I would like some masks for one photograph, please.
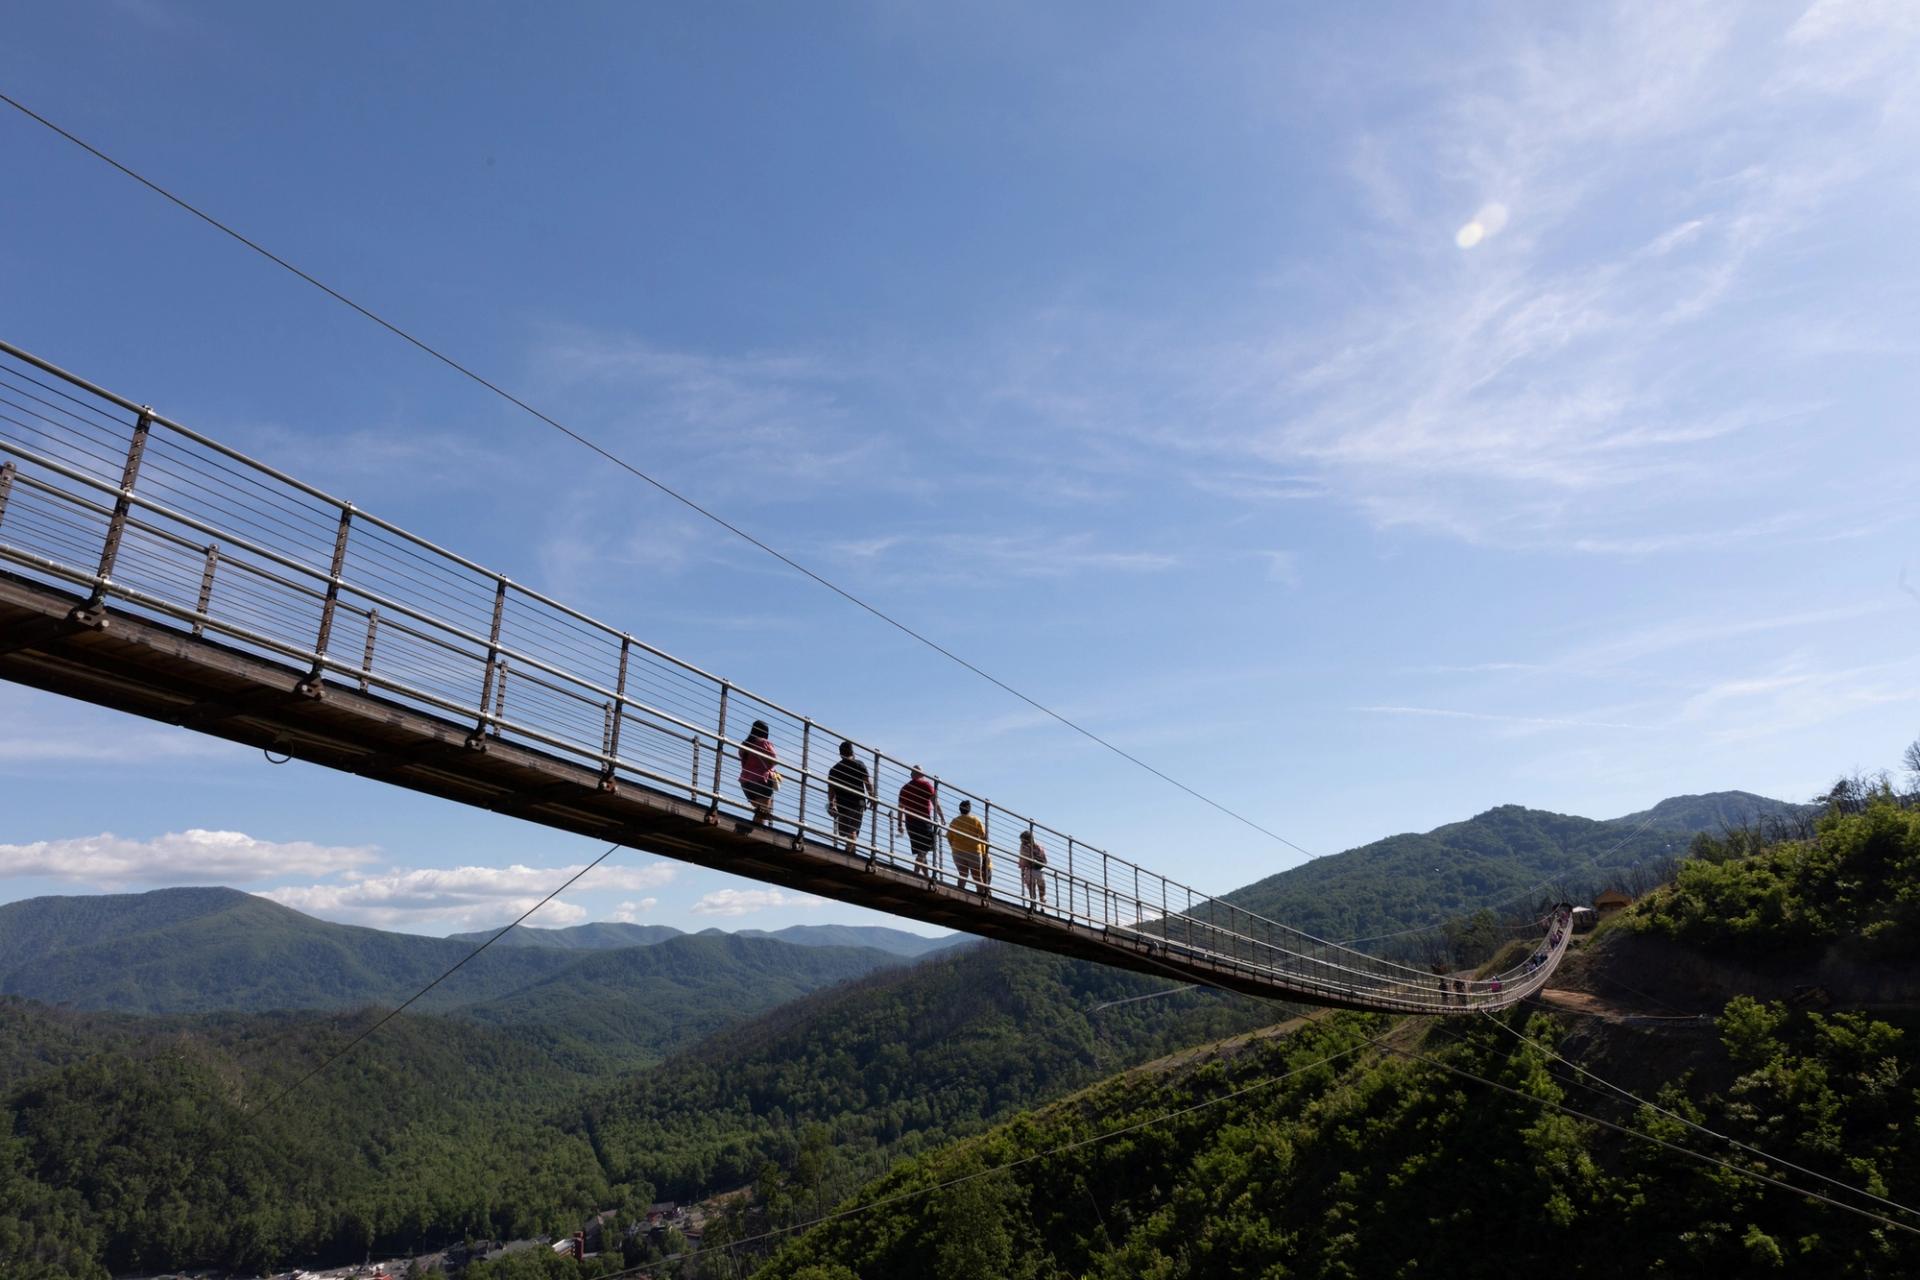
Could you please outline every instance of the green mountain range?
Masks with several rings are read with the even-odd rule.
[[[762,1210],[797,1214],[830,1206],[902,1158],[928,1152],[1162,1054],[1269,1025],[1289,1010],[996,944],[946,948],[908,967],[886,953],[708,932],[628,947],[592,945],[623,934],[599,930],[556,945],[495,946],[432,1015],[402,1017],[324,1072],[263,1123],[249,1113],[369,1025],[372,1011],[241,1012],[345,991],[394,993],[467,944],[327,925],[229,890],[178,890],[125,898],[47,899],[0,909],[0,988],[39,999],[173,1014],[62,1012],[22,1000],[0,1022],[0,1064],[12,1129],[0,1114],[0,1202],[35,1206],[12,1236],[0,1221],[0,1261],[60,1253],[73,1267],[20,1275],[92,1275],[90,1259],[121,1269],[310,1264],[428,1248],[465,1235],[565,1230],[591,1210],[763,1185]],[[1497,893],[1539,875],[1604,875],[1646,835],[1684,846],[1699,829],[1716,830],[1752,798],[1677,800],[1619,826],[1507,807],[1419,836],[1401,836],[1308,864],[1239,892],[1284,920],[1323,897],[1348,901],[1348,919],[1401,928],[1422,924],[1471,868]]]
[[[1682,855],[1693,835],[1768,821],[1804,818],[1809,807],[1735,791],[1670,798],[1646,811],[1608,820],[1596,820],[1507,805],[1427,832],[1396,835],[1289,869],[1223,896],[1223,900],[1332,941],[1359,939],[1458,917],[1494,903],[1529,911],[1542,895],[1581,894],[1646,878]]]
[[[1325,1013],[1158,1062],[896,1167],[753,1274],[768,1280],[854,1280],[903,1275],[943,1277],[1478,1276],[1537,1271],[1573,1276],[1900,1276],[1920,1274],[1920,1239],[1911,1208],[1920,1197],[1920,1091],[1911,1074],[1920,1035],[1914,957],[1920,954],[1920,799],[1883,795],[1861,812],[1827,814],[1812,839],[1707,841],[1676,878],[1601,931],[1565,976],[1569,986],[1639,998],[1643,1008],[1585,1001],[1576,1017],[1520,1009],[1486,1018],[1391,1022],[1373,1014]],[[762,1177],[758,1212],[743,1211],[706,1240],[761,1236],[813,1215],[793,1203],[790,1175]],[[1848,1008],[1850,990],[1898,995],[1869,1011]],[[1817,971],[1833,989],[1804,984]]]

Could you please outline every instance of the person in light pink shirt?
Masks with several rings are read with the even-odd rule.
[[[771,741],[769,727],[765,721],[755,720],[747,738],[739,747],[740,768],[739,786],[753,808],[752,825],[759,825],[771,819],[773,796],[778,784],[776,768],[778,753]]]

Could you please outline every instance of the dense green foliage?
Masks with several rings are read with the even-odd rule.
[[[1920,939],[1920,807],[1902,807],[1891,794],[1881,793],[1852,812],[1832,812],[1820,819],[1813,837],[1755,848],[1752,836],[1739,832],[1697,838],[1673,885],[1637,905],[1629,918],[1637,928],[1704,948],[1775,957],[1840,940],[1857,941],[1871,954],[1884,959],[1911,955]]]
[[[255,896],[228,889],[174,889],[135,895],[39,898],[0,906],[0,992],[83,1009],[154,1013],[344,1007],[401,1001],[466,956],[484,937],[437,939],[323,922]],[[800,932],[793,938],[608,924],[569,930],[514,930],[437,986],[417,1008],[467,1013],[498,1023],[524,1014],[552,1026],[579,1022],[598,1043],[643,1043],[653,1050],[688,1039],[788,998],[910,956],[941,942],[887,929]],[[843,935],[886,944],[881,948],[834,945]]]
[[[1903,1275],[1920,1266],[1920,1239],[1601,1128],[1554,1109],[1562,1101],[1658,1138],[1730,1156],[1739,1154],[1651,1111],[1631,1112],[1585,1093],[1572,1096],[1545,1049],[1555,1032],[1539,1017],[1519,1040],[1486,1023],[1434,1032],[1411,1059],[1364,1047],[1382,1024],[1358,1015],[1337,1015],[1283,1039],[1261,1041],[1157,1074],[1128,1076],[902,1167],[861,1194],[864,1202],[907,1196],[813,1230],[757,1274],[775,1280],[916,1275],[1103,1278],[1504,1276],[1531,1271],[1579,1275]],[[1920,1187],[1919,1089],[1904,1079],[1910,1036],[1858,1015],[1789,1017],[1781,1008],[1736,999],[1720,1019],[1724,1048],[1709,1052],[1698,1080],[1670,1089],[1665,1102],[1696,1120],[1846,1182],[1910,1202]],[[1505,1094],[1446,1070],[1449,1065],[1516,1090]]]
[[[402,1000],[472,950],[469,944],[322,922],[261,898],[228,889],[165,889],[143,894],[37,898],[0,906],[0,992],[78,1008],[153,1013],[340,1007]],[[503,994],[557,972],[576,958],[561,952],[528,948],[491,948],[428,997],[436,1008]]]
[[[1898,1276],[1920,1270],[1920,1237],[1740,1174],[1758,1168],[1822,1193],[1836,1189],[1687,1127],[1677,1115],[1866,1192],[1910,1204],[1920,1197],[1920,1080],[1913,1079],[1914,1031],[1858,1013],[1797,1012],[1737,995],[1720,1012],[1715,1040],[1674,1043],[1627,1026],[1583,1025],[1582,1049],[1599,1061],[1664,1060],[1646,1071],[1668,1113],[1629,1105],[1554,1060],[1561,1031],[1546,1017],[1399,1029],[1380,1050],[1338,1058],[1378,1030],[1377,1021],[1339,1014],[1285,1039],[1254,1041],[1118,1080],[900,1166],[857,1198],[874,1209],[836,1218],[790,1245],[759,1274],[781,1280],[965,1274],[981,1264],[1010,1277],[1491,1276],[1534,1267],[1576,1274]],[[1884,955],[1909,955],[1919,940],[1916,814],[1885,794],[1822,818],[1812,839],[1770,843],[1752,835],[1700,841],[1676,884],[1639,908],[1638,927],[1694,944],[1759,948],[1829,947],[1859,938]],[[1625,1135],[1568,1114],[1571,1105],[1632,1131]],[[1854,1206],[1883,1212],[1885,1203],[1839,1193]],[[1673,1147],[1705,1152],[1727,1163],[1692,1161]]]
[[[37,1266],[48,1274],[202,1265],[266,1268],[297,1259],[356,1261],[370,1248],[400,1251],[475,1235],[515,1235],[572,1226],[585,1212],[647,1189],[610,1186],[585,1138],[550,1123],[551,1108],[576,1094],[584,1078],[578,1067],[514,1036],[430,1017],[399,1020],[276,1106],[262,1107],[350,1039],[372,1016],[232,1015],[146,1026],[14,1005],[5,1010],[15,1042],[38,1036],[51,1067],[8,1082],[0,1115],[0,1274]]]
[[[592,1210],[751,1186],[756,1194],[708,1225],[707,1247],[821,1212],[890,1166],[1157,1055],[1272,1022],[1274,1006],[1192,990],[1141,1001],[1166,983],[995,944],[954,948],[910,968],[878,968],[888,957],[784,940],[704,934],[615,949],[630,934],[598,931],[488,952],[449,986],[446,1005],[462,1018],[405,1016],[266,1116],[248,1113],[367,1023],[367,1015],[228,1013],[156,1018],[54,1011],[0,1000],[0,1274],[39,1277],[141,1267],[310,1265],[435,1246],[469,1235],[503,1237],[570,1229]],[[184,890],[119,898],[45,899],[0,910],[1,987],[23,974],[76,1001],[143,1009],[394,999],[471,945],[327,925],[231,890]],[[1625,834],[1614,825],[1501,809],[1461,825],[1316,862],[1247,891],[1280,916],[1307,902],[1388,929],[1428,920],[1440,895],[1514,882],[1609,848]],[[935,1215],[950,1239],[923,1259],[932,1274],[975,1274],[1025,1255],[1026,1244],[966,1224],[1020,1215],[1016,1183],[983,1179]],[[567,1275],[572,1264],[531,1251],[473,1268],[474,1276]],[[729,1020],[737,1024],[641,1075],[630,1067]],[[1490,917],[1460,924],[1460,951],[1498,936]],[[808,987],[862,973],[867,976],[736,1022]],[[1470,878],[1438,889],[1420,879],[1438,865]],[[826,945],[843,939],[816,931],[793,941]]]
[[[682,936],[658,945],[599,952],[583,956],[556,975],[490,1001],[460,1006],[450,1012],[457,1016],[495,1024],[540,1028],[560,1041],[578,1041],[612,1055],[628,1067],[657,1060],[659,1054],[804,994],[898,964],[898,957],[870,948],[800,945],[759,937],[705,933]]]
[[[1224,896],[1224,900],[1328,939],[1362,938],[1414,925],[1444,921],[1546,884],[1555,895],[1626,885],[1679,856],[1695,833],[1798,815],[1803,808],[1738,791],[1667,799],[1648,811],[1602,822],[1509,805],[1421,834],[1402,834],[1310,862]],[[1535,903],[1529,898],[1514,905],[1529,911]]]
[[[1269,1022],[1276,1014],[1271,1004],[1196,990],[1121,1005],[1111,1003],[1167,989],[1167,984],[1105,967],[989,943],[937,956],[907,971],[885,973],[795,1003],[718,1036],[600,1100],[589,1111],[589,1122],[614,1178],[651,1181],[664,1196],[689,1197],[706,1189],[750,1184],[769,1161],[792,1170],[811,1131],[831,1150],[830,1167],[810,1170],[804,1198],[814,1206],[883,1167],[891,1156],[978,1129],[985,1123],[1163,1052]]]

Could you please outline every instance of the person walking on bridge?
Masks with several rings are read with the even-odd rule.
[[[764,720],[755,720],[748,736],[739,748],[740,771],[738,784],[753,808],[752,826],[758,826],[772,817],[772,798],[780,780],[776,768],[778,754],[770,739],[770,728]]]
[[[854,757],[854,745],[849,741],[842,741],[839,748],[839,759],[828,773],[828,807],[833,818],[836,833],[850,854],[855,851],[861,824],[868,805],[875,800],[872,781],[867,767]]]
[[[936,881],[939,877],[936,822],[945,824],[945,816],[938,799],[936,782],[927,776],[918,765],[914,765],[908,782],[900,788],[895,819],[897,827],[905,831],[914,855],[916,870]]]
[[[1030,829],[1020,834],[1018,854],[1023,893],[1029,905],[1044,905],[1046,900],[1045,869],[1047,862],[1047,853]]]
[[[985,827],[980,818],[972,813],[970,800],[961,800],[958,812],[948,828],[948,839],[953,855],[957,883],[964,891],[970,878],[982,894],[986,893],[990,882],[989,851]]]

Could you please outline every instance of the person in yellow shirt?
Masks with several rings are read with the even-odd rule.
[[[962,800],[955,817],[948,827],[948,840],[953,854],[957,882],[962,889],[966,888],[969,879],[973,880],[981,893],[987,893],[991,878],[990,857],[985,828],[980,818],[972,813],[970,801]]]

